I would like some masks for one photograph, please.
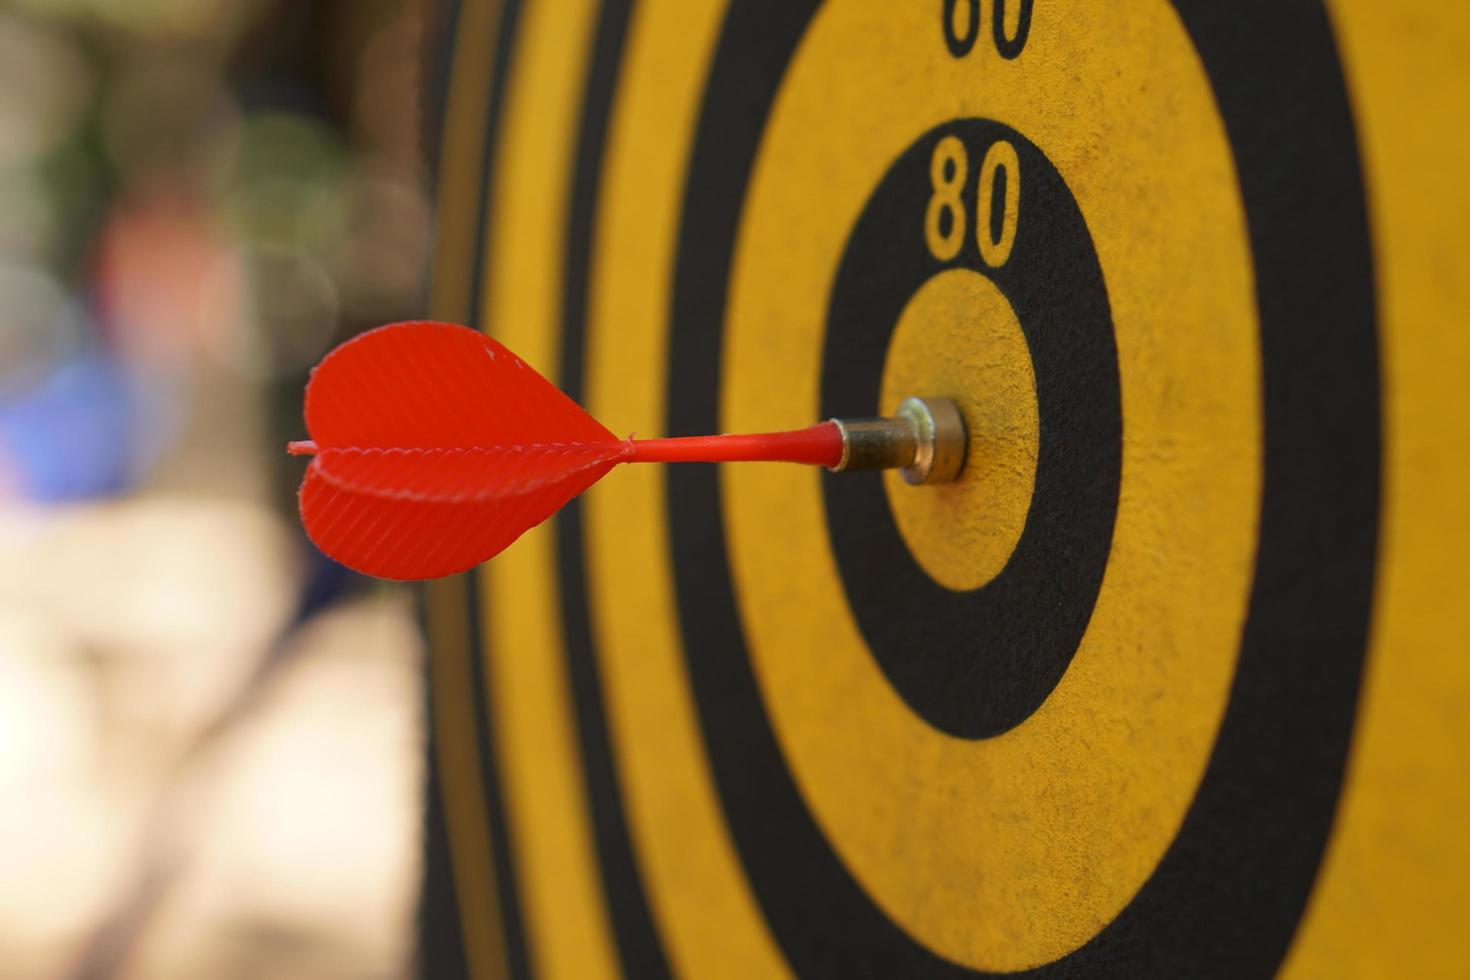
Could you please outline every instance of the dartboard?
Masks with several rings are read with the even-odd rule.
[[[1241,0],[463,0],[442,10],[429,112],[439,218],[430,313],[491,332],[622,436],[785,430],[827,418],[887,416],[906,395],[953,398],[969,430],[965,467],[954,483],[910,487],[897,475],[762,464],[624,467],[485,566],[429,587],[431,773],[425,945],[432,976],[496,977],[1463,976],[1470,972],[1470,572],[1470,394],[1469,192],[1470,16],[1456,4]]]

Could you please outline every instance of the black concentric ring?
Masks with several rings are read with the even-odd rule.
[[[933,726],[956,737],[981,738],[1000,734],[1025,720],[1045,700],[1065,672],[1085,632],[1102,583],[1112,539],[1121,475],[1122,418],[1116,346],[1102,271],[1082,214],[1059,173],[1036,146],[1011,127],[975,118],[947,123],[921,136],[889,168],[855,223],[834,281],[826,326],[820,418],[877,415],[884,366],[892,334],[908,301],[927,280],[949,268],[966,268],[991,278],[1017,314],[1036,378],[1039,436],[1033,497],[1023,531],[1006,565],[994,579],[975,589],[956,593],[933,580],[910,554],[893,517],[881,479],[877,473],[826,474],[823,487],[831,542],[850,608],[870,651],[909,706]],[[977,162],[996,141],[1007,141],[1017,150],[1020,215],[1009,257],[998,269],[985,263],[972,234],[952,260],[932,255],[919,222],[929,188],[929,165],[936,143],[949,135],[960,139]],[[965,182],[963,211],[974,214],[975,182]]]

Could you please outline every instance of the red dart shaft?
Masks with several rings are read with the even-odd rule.
[[[759,434],[731,434],[707,436],[633,440],[634,453],[627,462],[722,462],[755,461],[791,462],[836,467],[842,458],[843,442],[841,431],[830,421],[799,430]],[[286,446],[290,455],[313,455],[319,450],[314,441],[293,441]]]
[[[844,438],[837,426],[830,421],[802,429],[783,432],[756,434],[737,434],[633,440],[634,453],[629,462],[732,462],[755,461],[789,462],[834,467],[842,460]]]

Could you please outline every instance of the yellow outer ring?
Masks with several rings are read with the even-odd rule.
[[[1338,817],[1315,889],[1281,973],[1290,978],[1470,977],[1470,945],[1465,935],[1470,893],[1470,664],[1465,652],[1470,631],[1469,527],[1464,511],[1470,496],[1470,422],[1465,383],[1470,376],[1470,252],[1463,229],[1470,214],[1470,133],[1458,122],[1470,100],[1470,6],[1414,0],[1385,5],[1366,0],[1329,0],[1354,106],[1365,172],[1377,278],[1384,420],[1384,507],[1372,634],[1353,747]]]

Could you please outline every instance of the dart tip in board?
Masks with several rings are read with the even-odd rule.
[[[288,454],[295,456],[314,455],[318,452],[318,447],[315,441],[310,440],[289,441],[286,448]]]

